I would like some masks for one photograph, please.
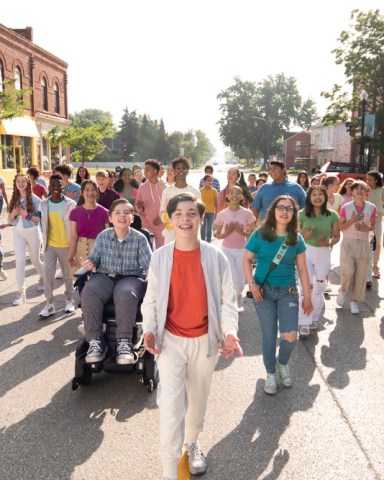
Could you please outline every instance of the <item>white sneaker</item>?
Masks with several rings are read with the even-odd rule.
[[[185,444],[185,446],[188,458],[188,462],[189,470],[192,475],[201,475],[205,473],[206,469],[206,461],[203,453],[202,452],[198,442],[190,444]]]
[[[62,269],[58,270],[55,276],[55,279],[62,279],[64,278],[61,270]]]
[[[41,311],[39,314],[39,317],[43,317],[46,318],[56,313],[55,310],[55,308],[53,304],[47,304]]]
[[[324,289],[324,293],[328,293],[332,292],[332,287],[327,283]]]
[[[306,325],[299,325],[299,333],[300,337],[306,337],[310,335],[310,326]]]
[[[339,306],[343,306],[345,302],[345,298],[346,294],[340,290],[339,291],[336,300],[336,301]]]
[[[72,299],[68,299],[67,301],[66,299],[65,312],[66,314],[75,312],[75,305],[73,300]]]
[[[0,279],[5,280],[8,278],[8,274],[5,272],[3,268],[0,268]]]
[[[351,302],[350,303],[350,307],[351,313],[356,315],[360,313],[360,311],[357,303],[353,301]]]
[[[264,384],[264,389],[265,393],[272,395],[276,394],[277,392],[277,383],[276,374],[272,374],[268,373]]]
[[[12,303],[13,306],[18,306],[22,304],[26,299],[26,295],[25,292],[19,292],[17,296],[13,302]]]
[[[43,279],[39,279],[37,287],[37,291],[44,291],[44,284]]]

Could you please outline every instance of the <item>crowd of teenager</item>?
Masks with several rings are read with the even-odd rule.
[[[206,166],[198,188],[188,184],[189,160],[178,156],[166,170],[160,162],[151,158],[141,166],[97,171],[94,181],[86,167],[79,167],[74,182],[72,166],[58,164],[47,184],[36,166],[15,175],[11,197],[7,197],[3,181],[0,177],[0,212],[5,201],[9,221],[0,227],[12,226],[18,291],[13,301],[15,307],[26,301],[25,268],[27,253],[39,276],[37,290],[44,291],[46,303],[38,315],[42,320],[56,313],[54,300],[55,278],[58,261],[65,286],[65,314],[76,311],[73,274],[81,265],[95,273],[82,292],[83,328],[89,347],[85,362],[92,363],[104,360],[108,347],[103,335],[101,317],[104,304],[113,298],[116,310],[116,363],[132,364],[132,331],[137,305],[144,297],[143,312],[146,349],[157,355],[162,373],[158,401],[160,409],[161,449],[165,479],[174,479],[181,447],[185,442],[191,473],[205,473],[205,460],[196,440],[202,426],[212,375],[219,352],[229,357],[242,351],[237,337],[238,313],[244,310],[243,298],[246,284],[253,299],[260,326],[262,353],[266,374],[264,391],[272,395],[278,392],[278,377],[285,387],[291,386],[293,379],[288,366],[298,335],[306,337],[316,330],[324,305],[324,293],[333,289],[329,281],[332,247],[340,241],[340,287],[337,293],[337,304],[343,307],[349,302],[350,314],[359,315],[359,305],[375,278],[380,278],[379,260],[382,246],[382,222],[384,195],[382,176],[376,171],[368,172],[365,182],[348,178],[340,184],[337,176],[308,175],[305,171],[299,173],[296,182],[289,181],[284,163],[278,160],[270,161],[268,172],[250,172],[246,181],[242,171],[234,167],[228,169],[226,185],[220,185],[211,165]],[[8,279],[2,263],[3,254],[0,249],[0,279]],[[219,248],[208,244],[215,238],[222,241]],[[179,432],[185,419],[185,435]],[[187,409],[184,400],[185,394],[190,402]]]

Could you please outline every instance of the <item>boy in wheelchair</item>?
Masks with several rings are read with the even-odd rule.
[[[103,309],[112,299],[115,306],[116,334],[116,363],[120,365],[127,365],[136,362],[132,349],[132,338],[138,304],[143,299],[146,289],[146,277],[152,253],[146,237],[141,233],[131,227],[134,211],[133,207],[126,199],[118,199],[113,202],[109,210],[109,218],[114,227],[102,231],[97,237],[91,252],[86,261],[81,261],[82,267],[86,270],[96,270],[81,292],[81,304],[83,315],[85,334],[89,347],[85,359],[86,363],[102,362],[106,356],[108,345],[103,333]]]

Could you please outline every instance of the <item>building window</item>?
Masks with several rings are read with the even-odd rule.
[[[15,89],[17,90],[21,90],[22,88],[22,81],[21,72],[19,68],[17,67],[15,70]]]
[[[43,78],[41,83],[42,99],[42,104],[43,110],[48,111],[48,96],[47,87],[47,83],[45,78]]]
[[[55,83],[54,86],[54,105],[55,113],[60,114],[60,106],[59,89],[57,83]]]

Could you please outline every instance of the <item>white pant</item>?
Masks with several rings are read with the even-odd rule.
[[[43,279],[43,264],[40,258],[40,246],[42,239],[40,227],[36,225],[36,227],[26,228],[18,228],[17,226],[13,228],[13,235],[16,263],[16,277],[19,290],[25,291],[25,273],[26,251],[26,247],[28,246],[29,253],[32,264],[37,270],[39,275],[39,279]]]
[[[229,261],[232,278],[235,290],[237,295],[241,294],[245,286],[245,277],[242,266],[243,256],[244,258],[245,249],[237,249],[222,247],[223,252]]]
[[[302,301],[300,301],[299,312],[299,325],[309,325],[313,322],[316,322],[319,318],[325,302],[323,294],[325,287],[325,280],[329,272],[330,268],[331,249],[328,247],[314,247],[306,244],[306,260],[309,277],[312,288],[311,293],[311,299],[313,307],[313,312],[309,315],[305,315],[302,308]]]
[[[183,444],[196,442],[199,433],[202,429],[212,377],[219,355],[208,356],[208,334],[195,338],[178,337],[165,330],[162,345],[162,350],[157,359],[160,373],[160,381],[157,393],[157,403],[159,407],[160,419],[160,454],[163,465],[164,477],[177,478],[177,466]]]

